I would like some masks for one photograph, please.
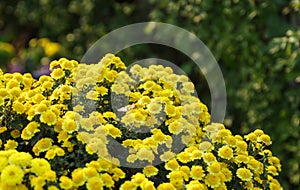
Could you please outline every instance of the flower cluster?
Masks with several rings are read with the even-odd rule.
[[[98,64],[80,64],[76,61],[63,58],[50,63],[51,75],[34,79],[31,74],[9,73],[0,72],[0,189],[86,189],[90,190],[109,189],[140,189],[144,190],[161,189],[276,189],[282,189],[276,178],[281,169],[280,160],[267,148],[271,143],[271,138],[259,129],[245,136],[234,135],[221,124],[211,122],[207,107],[197,98],[193,83],[184,75],[175,74],[171,68],[158,65],[144,67],[137,64],[127,69],[121,59],[108,53]]]

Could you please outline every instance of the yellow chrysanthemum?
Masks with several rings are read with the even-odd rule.
[[[222,147],[218,150],[218,154],[220,157],[228,160],[232,158],[233,156],[233,150],[228,146],[224,146]]]
[[[77,130],[78,128],[77,123],[72,119],[65,119],[62,124],[62,129],[67,132],[70,133],[71,133]]]
[[[221,181],[219,177],[215,175],[209,174],[208,174],[205,179],[205,181],[204,179],[206,185],[210,187],[215,188],[221,185]]]
[[[18,142],[17,142],[13,140],[7,140],[6,144],[4,146],[6,151],[7,150],[16,149],[18,145]]]
[[[91,177],[93,178],[89,178],[87,182],[86,186],[88,190],[98,190],[103,189],[104,184],[103,184],[102,180],[98,177]]]
[[[16,113],[21,114],[25,112],[25,108],[23,104],[19,102],[15,101],[15,103],[14,101],[12,107],[13,109]]]
[[[250,181],[252,179],[252,175],[253,175],[249,169],[244,168],[240,168],[238,169],[237,169],[236,173],[239,178],[244,181]]]
[[[31,162],[32,157],[29,153],[23,152],[17,152],[13,154],[9,157],[9,163],[15,165],[17,165],[23,167],[29,166]]]
[[[40,121],[43,123],[47,124],[49,126],[54,125],[57,121],[57,117],[55,113],[53,111],[49,110],[44,112],[43,112],[40,117]]]
[[[75,186],[81,186],[85,183],[87,178],[86,177],[84,173],[83,169],[77,169],[73,171],[72,174],[72,181],[73,181]]]
[[[145,175],[141,173],[136,173],[136,174],[132,176],[132,180],[133,184],[137,185],[137,186],[142,184],[146,179]]]
[[[129,181],[125,181],[120,187],[120,190],[136,190],[137,187],[136,186],[133,182]]]
[[[42,176],[46,171],[51,170],[51,166],[50,165],[45,159],[41,158],[35,158],[31,160],[31,171],[37,175],[40,176]]]
[[[4,156],[0,156],[0,171],[1,173],[3,169],[8,165],[8,161],[7,157]]]
[[[157,174],[159,170],[154,166],[146,166],[143,170],[143,174],[147,177],[149,177],[157,175]]]
[[[103,174],[102,175],[101,173],[100,178],[106,187],[114,187],[114,182],[112,178],[109,174],[105,173]]]
[[[32,187],[35,187],[35,189],[39,189],[37,188],[42,187],[46,184],[45,178],[41,176],[36,176],[38,177],[33,177],[30,179],[30,183]]]
[[[60,68],[57,68],[53,70],[51,74],[50,74],[52,78],[57,80],[65,76],[65,75],[64,71]]]
[[[20,184],[22,182],[24,174],[24,172],[19,166],[13,165],[8,165],[2,170],[1,175],[1,181],[4,182],[9,185],[13,185]]]
[[[175,153],[174,153],[170,151],[167,151],[163,153],[160,157],[160,159],[164,162],[165,162],[173,158],[174,156],[175,158]]]
[[[190,173],[190,174],[192,178],[193,179],[197,180],[201,180],[205,175],[204,171],[202,167],[203,166],[195,165],[193,166],[192,167]]]
[[[170,160],[165,164],[165,168],[168,170],[172,170],[171,171],[179,169],[179,165],[180,166],[176,159],[172,159]]]
[[[60,180],[60,184],[59,184],[62,189],[71,189],[73,186],[73,181],[69,178],[65,176],[61,176],[59,180]]]
[[[209,174],[215,175],[219,174],[221,170],[221,164],[220,163],[216,161],[216,162],[211,163],[207,168],[207,171],[211,173]]]
[[[258,139],[259,142],[262,142],[267,145],[267,146],[272,144],[272,142],[270,136],[265,134],[262,134]]]
[[[170,183],[164,183],[160,184],[157,188],[157,190],[176,190],[176,188]]]
[[[121,137],[122,135],[122,134],[121,130],[117,128],[111,124],[106,124],[104,127],[108,134],[109,134],[114,138]]]

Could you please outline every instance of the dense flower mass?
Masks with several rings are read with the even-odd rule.
[[[0,72],[0,148],[0,189],[86,189],[90,190],[109,189],[140,189],[144,190],[163,189],[267,189],[275,190],[282,189],[279,183],[275,178],[281,170],[280,160],[267,148],[272,142],[269,136],[259,129],[245,136],[234,135],[220,123],[211,123],[207,107],[197,98],[193,84],[186,76],[175,74],[171,68],[158,65],[144,67],[137,64],[127,69],[121,59],[108,53],[98,64],[80,64],[76,61],[63,58],[50,63],[52,73],[48,76],[41,76],[38,80],[33,78],[31,74],[9,73]]]

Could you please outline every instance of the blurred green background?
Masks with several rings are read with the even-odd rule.
[[[80,60],[85,51],[97,40],[107,33],[120,27],[138,22],[153,21],[158,21],[176,25],[196,34],[210,49],[221,67],[226,83],[228,102],[225,123],[234,133],[244,134],[252,130],[260,128],[270,135],[273,141],[272,150],[274,154],[280,157],[283,166],[283,170],[279,179],[285,189],[299,189],[300,173],[299,165],[300,159],[300,66],[299,58],[300,50],[300,4],[299,0],[262,0],[180,0],[176,1],[164,0],[154,0],[144,1],[130,0],[126,1],[98,0],[30,0],[24,1],[11,0],[0,2],[0,67],[7,72],[31,72],[36,78],[42,74],[49,74],[48,65],[51,60],[63,57]],[[187,57],[173,49],[158,45],[139,45],[126,49],[118,54],[128,64],[136,60],[144,58],[155,57],[166,59],[175,63],[183,69],[197,86],[198,94],[204,103],[210,106],[210,93],[204,77],[199,70],[193,68],[197,66]]]

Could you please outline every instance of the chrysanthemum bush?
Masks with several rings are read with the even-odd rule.
[[[73,60],[61,59],[51,62],[50,68],[52,71],[50,76],[42,76],[37,80],[29,74],[12,73],[0,73],[1,140],[0,163],[0,189],[46,189],[50,190],[61,189],[141,189],[145,190],[158,189],[273,189],[283,189],[275,178],[281,170],[280,160],[268,149],[272,142],[269,136],[259,129],[245,136],[234,135],[220,123],[211,123],[207,107],[197,98],[193,83],[184,75],[175,74],[171,68],[160,65],[142,66],[137,64],[127,69],[121,59],[108,53],[98,64],[80,64]]]

